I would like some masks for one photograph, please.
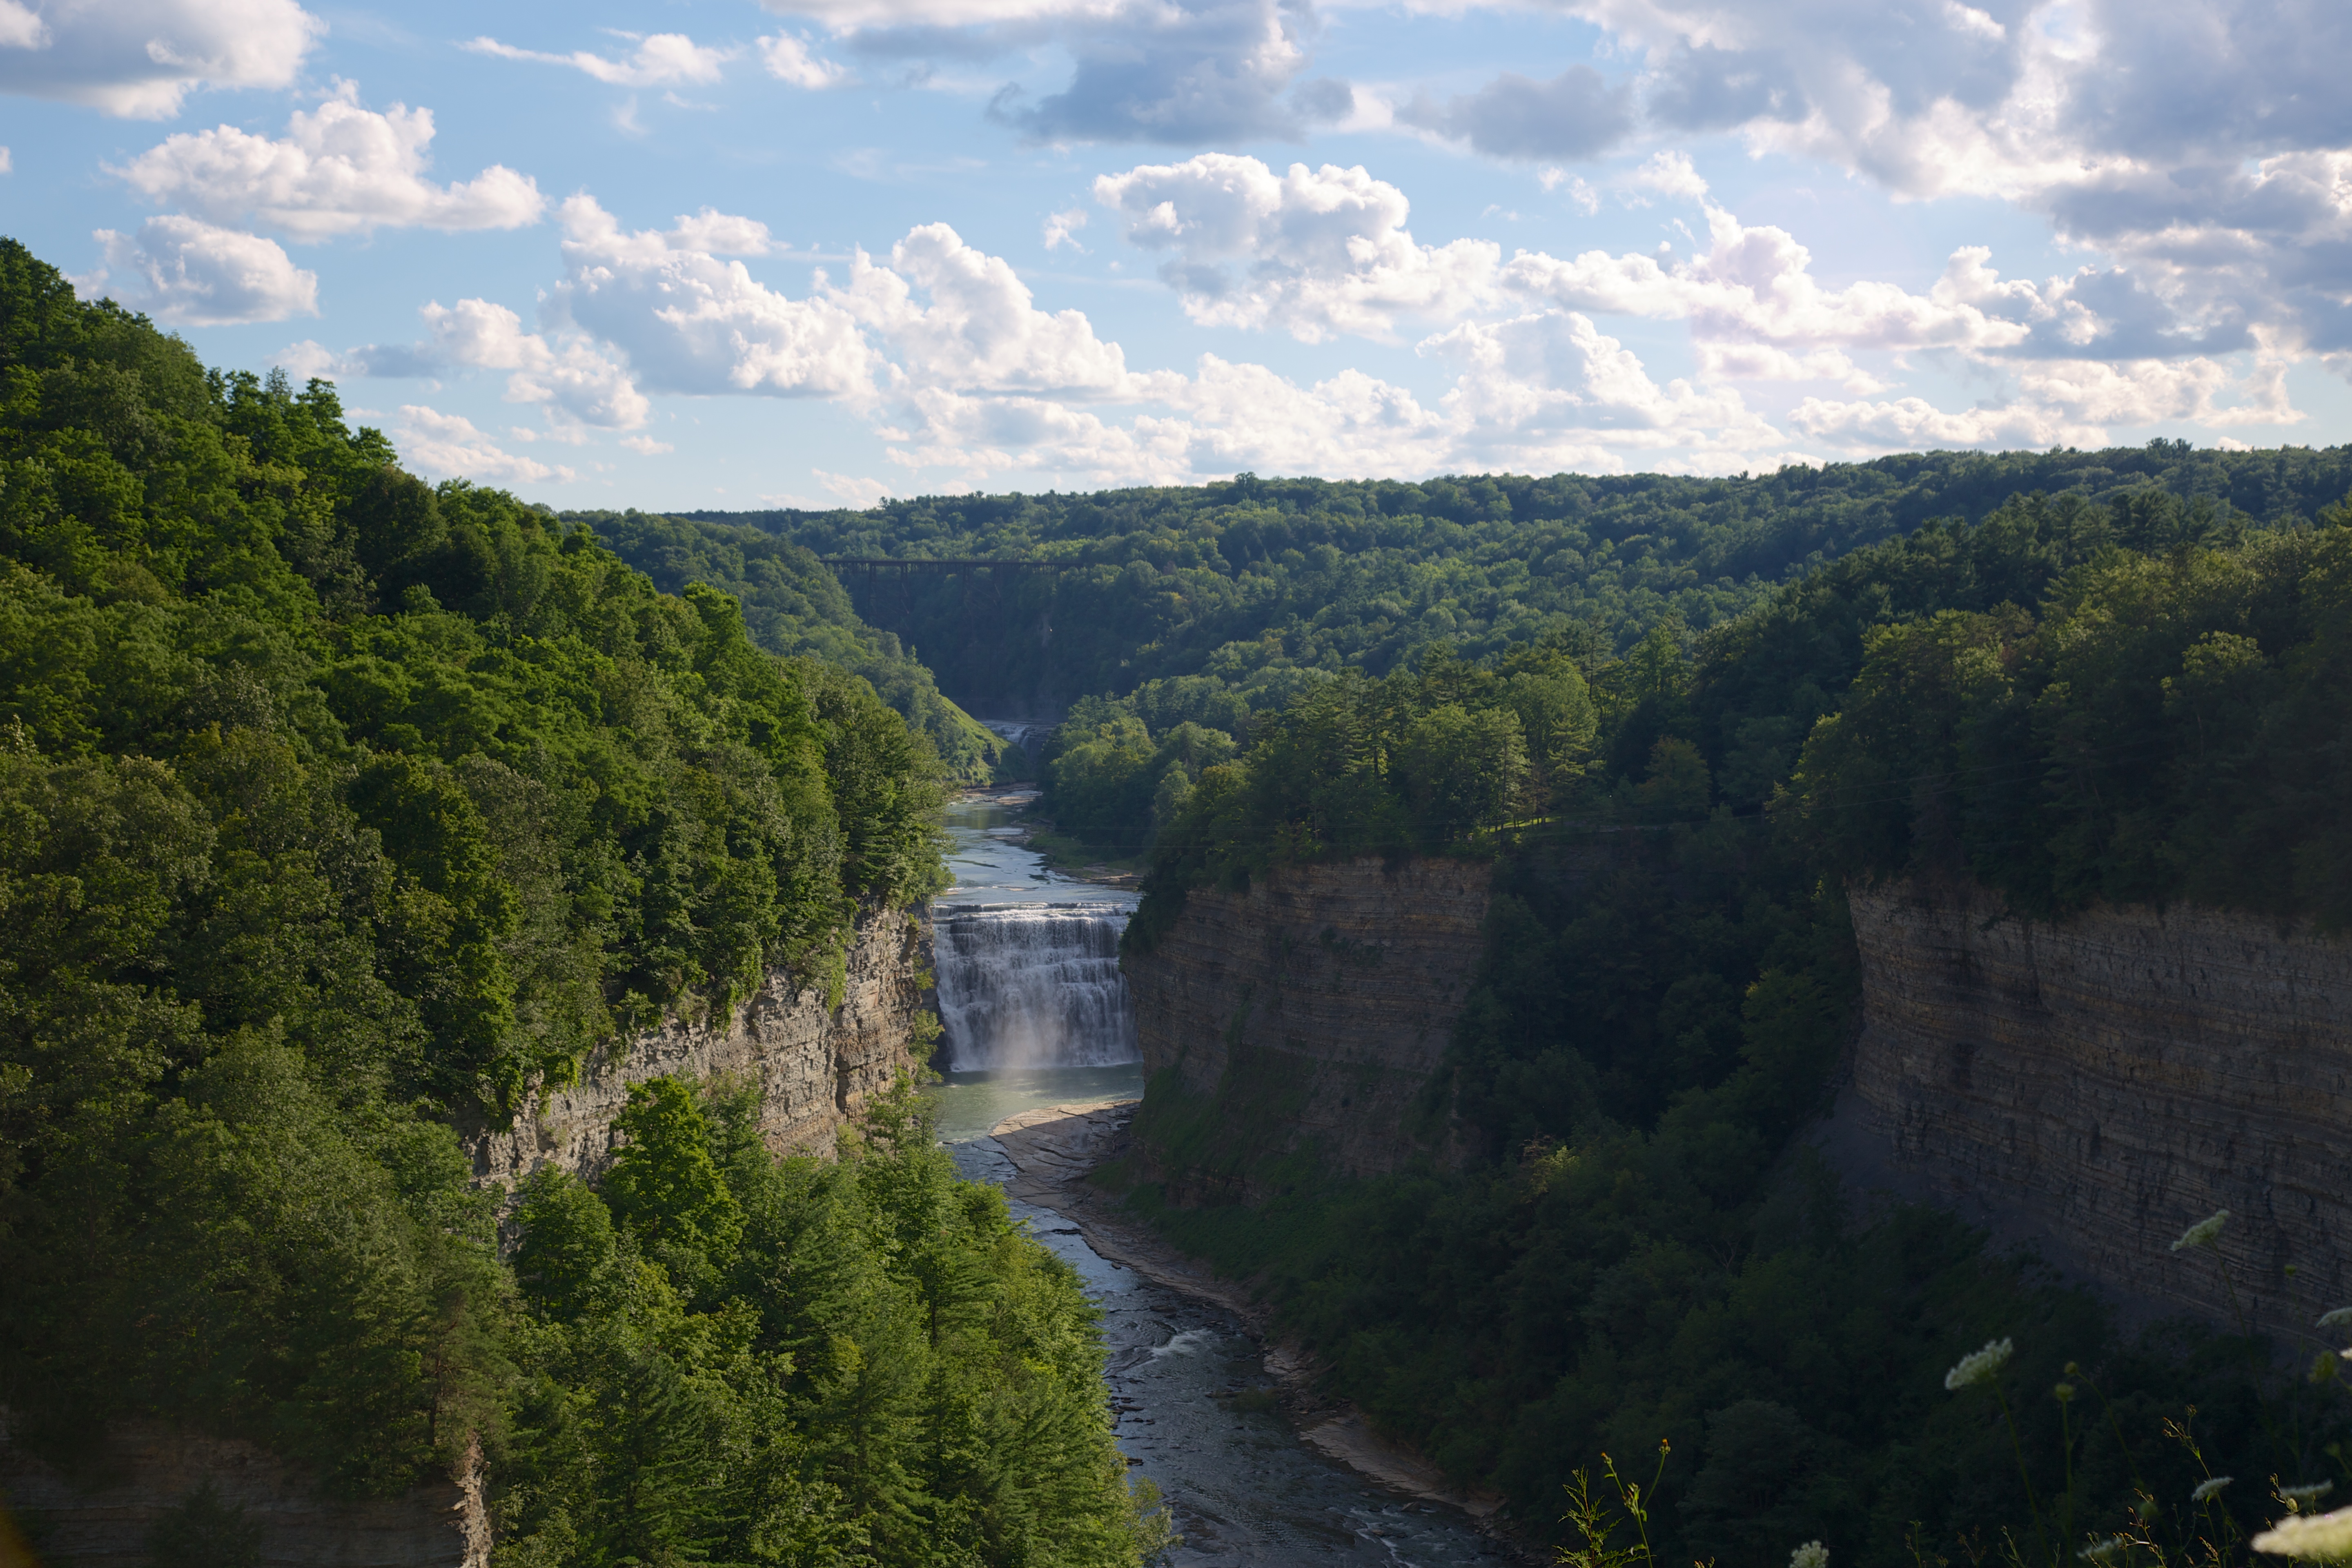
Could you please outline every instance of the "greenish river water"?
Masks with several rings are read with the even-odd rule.
[[[1505,1561],[1503,1552],[1454,1510],[1395,1497],[1305,1446],[1265,1394],[1273,1389],[1255,1344],[1230,1315],[1167,1290],[1093,1252],[1072,1224],[1050,1210],[1015,1202],[1013,1212],[1077,1269],[1100,1309],[1110,1354],[1107,1375],[1121,1450],[1159,1486],[1185,1539],[1171,1559],[1182,1568],[1255,1568],[1258,1565],[1408,1565],[1412,1568]],[[933,1089],[940,1136],[967,1178],[1002,1182],[1013,1173],[988,1130],[1007,1116],[1044,1105],[1141,1095],[1140,1066],[1129,1060],[1105,1066],[1030,1065],[951,1072]],[[1134,896],[1054,876],[1007,831],[1015,807],[988,800],[961,803],[949,818],[958,886],[940,906],[1097,901],[1123,913]],[[1096,1058],[1122,1054],[1112,1041],[1084,1042]]]

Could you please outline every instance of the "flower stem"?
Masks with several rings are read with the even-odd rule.
[[[2039,1505],[2038,1496],[2022,1456],[2021,1438],[2004,1390],[1997,1379],[1993,1383],[1994,1392],[2012,1441],[2012,1452],[2032,1510],[2042,1557],[2054,1564],[2056,1560],[2051,1556],[2043,1516]]]

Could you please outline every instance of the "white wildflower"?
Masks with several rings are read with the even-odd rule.
[[[2231,1484],[2233,1477],[2222,1476],[2209,1479],[2200,1483],[2191,1492],[2189,1500],[2193,1504],[2201,1504]]]
[[[2278,1521],[2272,1529],[2255,1536],[2251,1544],[2253,1550],[2298,1559],[2331,1561],[2352,1555],[2352,1507],[2321,1515],[2294,1515]]]
[[[2276,1489],[2278,1497],[2298,1511],[2306,1504],[2323,1498],[2334,1489],[2334,1483],[2326,1479],[2314,1483]]]
[[[1954,1391],[1991,1382],[2013,1353],[2013,1340],[2005,1338],[1998,1341],[1990,1341],[1980,1350],[1963,1356],[1948,1373],[1945,1382],[1946,1389]]]
[[[2315,1326],[2321,1328],[2336,1327],[2352,1322],[2352,1307],[2341,1307],[2324,1313],[2316,1321]]]
[[[2210,1246],[2221,1233],[2230,1217],[2230,1211],[2224,1208],[2215,1212],[2212,1215],[2191,1226],[2172,1244],[2171,1250],[2178,1252],[2188,1248]]]
[[[1805,1542],[1793,1550],[1790,1558],[1790,1568],[1827,1568],[1830,1554],[1822,1542],[1815,1540]]]
[[[2131,1543],[2128,1537],[2117,1535],[2083,1549],[2077,1553],[2080,1558],[2095,1563],[2105,1563],[2113,1561],[2126,1551]]]

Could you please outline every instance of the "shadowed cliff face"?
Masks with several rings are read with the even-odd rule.
[[[590,1064],[573,1086],[544,1092],[522,1107],[510,1129],[479,1134],[469,1142],[478,1182],[509,1186],[544,1163],[593,1181],[613,1160],[612,1121],[626,1106],[630,1086],[666,1075],[698,1081],[722,1075],[757,1082],[762,1090],[762,1131],[770,1149],[781,1153],[829,1152],[835,1133],[870,1095],[887,1089],[898,1070],[919,1066],[910,1049],[911,1035],[929,993],[929,927],[906,911],[884,910],[861,917],[846,963],[846,979],[839,1007],[829,1007],[823,989],[772,971],[760,992],[719,1029],[673,1021]]]
[[[436,1477],[398,1498],[341,1501],[322,1497],[304,1472],[248,1442],[181,1432],[161,1423],[139,1421],[119,1424],[93,1455],[85,1473],[68,1474],[8,1447],[5,1412],[0,1412],[0,1491],[31,1537],[40,1560],[88,1568],[149,1568],[151,1531],[205,1487],[252,1543],[259,1568],[488,1568],[491,1544],[478,1447],[457,1478]]]
[[[1318,1173],[1361,1175],[1398,1170],[1420,1158],[1454,1164],[1459,1153],[1445,1115],[1422,1094],[1441,1066],[1481,954],[1492,867],[1433,858],[1391,866],[1371,858],[1346,863],[1278,868],[1240,893],[1197,889],[1150,952],[1125,958],[1149,1089],[1134,1126],[1146,1175],[1163,1182],[1174,1201],[1248,1201],[1262,1195],[1281,1156],[1307,1158]]]
[[[2181,906],[2092,910],[2053,924],[2009,918],[1997,897],[1973,886],[1912,882],[1853,890],[1850,900],[1864,975],[1866,1016],[1853,1077],[1871,1125],[1891,1143],[1893,1163],[1943,1199],[2030,1221],[2055,1242],[2063,1262],[2130,1295],[2229,1323],[2242,1311],[2273,1331],[2306,1331],[2319,1311],[2352,1301],[2352,942],[2247,917]],[[2232,1215],[2213,1250],[2170,1250],[2185,1227],[2226,1206]]]

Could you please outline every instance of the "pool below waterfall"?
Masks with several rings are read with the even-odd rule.
[[[1273,1384],[1255,1343],[1230,1315],[1151,1283],[1096,1254],[1070,1223],[1051,1210],[1015,1201],[1013,1212],[1077,1269],[1101,1310],[1110,1357],[1107,1374],[1121,1450],[1159,1486],[1185,1539],[1171,1560],[1185,1568],[1378,1563],[1423,1568],[1502,1560],[1503,1552],[1454,1510],[1393,1496],[1302,1444],[1269,1398]],[[1116,968],[1117,940],[1136,895],[1058,876],[1017,842],[1020,795],[968,794],[950,809],[950,866],[958,883],[934,903],[935,946],[949,1071],[933,1089],[940,1136],[967,1178],[1002,1183],[1014,1173],[988,1131],[1008,1116],[1042,1106],[1141,1095],[1132,1007]]]

